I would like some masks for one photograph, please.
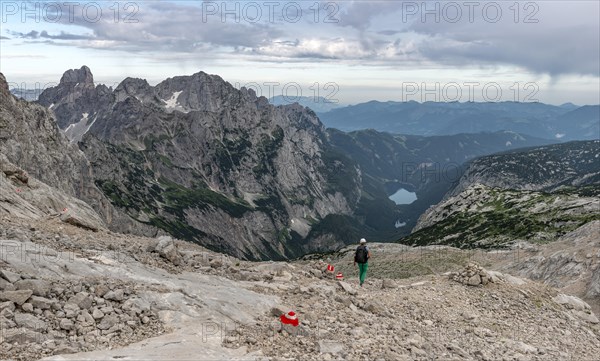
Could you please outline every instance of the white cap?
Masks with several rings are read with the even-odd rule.
[[[360,244],[366,243],[367,242],[365,238],[363,238],[360,240]]]

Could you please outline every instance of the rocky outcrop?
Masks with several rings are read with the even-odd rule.
[[[0,215],[10,215],[30,219],[41,219],[47,217],[58,217],[64,222],[91,230],[96,230],[107,227],[101,217],[86,203],[57,189],[51,187],[29,176],[25,171],[10,163],[4,154],[0,154]]]
[[[578,141],[523,150],[512,151],[478,158],[470,163],[455,188],[446,197],[456,196],[474,184],[480,184],[496,188],[516,190],[555,191],[565,187],[578,187],[600,183],[600,159],[596,157],[600,139],[591,141]]]
[[[542,282],[569,294],[576,295],[590,304],[595,312],[600,312],[600,245],[598,241],[600,237],[600,221],[593,221],[561,237],[556,241],[546,245],[528,247],[521,250],[520,260],[503,264],[502,269],[513,274]]]
[[[123,212],[113,207],[110,201],[95,185],[93,170],[85,156],[76,145],[70,143],[58,128],[53,112],[41,106],[18,99],[5,90],[7,85],[3,75],[0,80],[0,153],[4,156],[2,176],[21,178],[20,183],[27,183],[25,177],[35,178],[34,184],[23,188],[19,198],[30,202],[19,205],[13,203],[14,209],[20,208],[20,215],[40,217],[39,213],[30,208],[30,204],[47,214],[67,209],[88,209],[80,215],[95,223],[95,228],[103,223],[114,229],[129,229],[148,234],[157,233],[153,228],[134,222]],[[89,85],[91,75],[84,72],[65,74],[64,81],[69,82],[74,80]],[[19,186],[14,186],[11,192],[2,195],[13,199]],[[82,200],[91,206],[96,212],[88,212],[90,208],[74,198]],[[101,217],[100,224],[93,213],[98,213]],[[14,173],[13,167],[25,173]]]
[[[556,241],[559,237],[591,221],[600,219],[600,201],[596,195],[595,187],[566,189],[554,193],[508,190],[487,187],[486,185],[474,184],[456,196],[450,197],[430,208],[420,216],[419,221],[410,236],[401,241],[416,245],[443,244],[469,248],[484,247],[505,247],[518,241],[543,242]]]

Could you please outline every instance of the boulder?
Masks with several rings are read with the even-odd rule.
[[[103,318],[101,322],[97,325],[97,328],[101,330],[107,330],[118,324],[119,320],[117,316],[113,315],[108,315]]]
[[[286,313],[282,308],[278,307],[274,307],[270,309],[270,314],[275,317],[279,317],[284,314]]]
[[[21,327],[36,331],[45,331],[47,328],[46,322],[40,319],[33,315],[29,314],[19,313],[14,314],[14,320],[17,325]]]
[[[51,284],[47,281],[35,279],[29,279],[25,280],[20,280],[14,284],[18,290],[32,290],[33,294],[37,296],[46,297],[51,288]]]
[[[100,319],[104,317],[104,313],[101,311],[97,309],[94,309],[92,315],[92,317],[96,320]]]
[[[33,290],[18,290],[16,291],[6,291],[0,292],[0,301],[8,301],[13,302],[19,306],[26,302],[31,296],[33,294]]]
[[[74,327],[74,323],[70,319],[64,318],[60,320],[59,324],[61,329],[66,330],[72,330]]]
[[[574,309],[578,311],[583,311],[591,308],[586,302],[585,302],[579,298],[574,296],[562,294],[559,294],[553,298],[553,301],[564,306],[569,309]]]
[[[32,307],[38,308],[42,310],[50,309],[55,301],[42,297],[38,296],[31,296],[30,300],[29,302],[34,306]]]
[[[351,295],[355,295],[357,292],[351,285],[346,282],[342,281],[337,282],[337,284],[346,292]]]
[[[18,274],[7,270],[0,270],[0,276],[4,279],[11,283],[14,283],[20,280],[21,278],[22,277]]]
[[[43,334],[29,329],[23,328],[19,329],[9,329],[0,334],[0,344],[4,343],[29,344],[40,344],[45,341],[48,337]]]
[[[117,301],[122,301],[124,298],[124,292],[122,289],[118,289],[116,290],[111,291],[107,292],[104,296],[104,299],[108,300]]]
[[[60,215],[60,219],[61,221],[72,225],[81,228],[97,232],[100,228],[104,228],[102,224],[97,221],[96,217],[92,217],[84,211],[77,209],[67,208],[68,210]]]
[[[95,287],[94,294],[99,297],[103,297],[106,293],[110,291],[110,289],[107,285],[103,284],[100,284]]]
[[[13,284],[8,281],[4,279],[0,278],[0,290],[8,291],[12,291],[16,290],[16,288]]]
[[[10,301],[8,301],[0,303],[0,312],[4,310],[5,309],[9,309],[7,310],[14,311],[15,309],[15,305],[14,303]]]
[[[172,263],[177,266],[181,264],[182,258],[173,240],[170,236],[160,236],[158,239],[158,243],[155,248],[155,251],[159,253],[160,256],[168,260]]]
[[[70,298],[69,297],[68,303],[71,303],[76,305],[81,309],[87,310],[87,309],[91,308],[93,300],[89,293],[85,292],[80,292],[75,295]]]
[[[393,289],[397,288],[397,284],[393,280],[389,279],[384,279],[382,282],[382,288],[385,289]]]

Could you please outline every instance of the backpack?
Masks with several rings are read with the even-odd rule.
[[[356,251],[355,256],[355,262],[360,263],[367,263],[368,259],[368,251],[366,247],[364,246],[359,246]]]

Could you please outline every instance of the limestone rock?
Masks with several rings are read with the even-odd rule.
[[[6,291],[0,292],[0,301],[9,301],[13,302],[19,306],[26,302],[31,296],[34,292],[30,290],[18,290],[16,291]]]
[[[7,343],[14,344],[40,344],[46,340],[47,336],[39,332],[30,329],[24,328],[18,329],[10,329],[5,331],[0,335],[0,339]]]
[[[68,300],[68,302],[76,305],[80,308],[85,310],[91,308],[93,300],[91,296],[88,293],[84,292],[79,292]]]
[[[15,323],[20,327],[23,327],[31,330],[38,331],[45,331],[47,328],[47,323],[33,315],[29,314],[20,313],[16,313],[14,316]]]
[[[176,245],[171,237],[167,236],[162,236],[158,238],[158,243],[156,246],[155,251],[159,253],[162,257],[168,260],[177,266],[182,262],[182,258],[178,250]]]
[[[36,279],[29,279],[25,280],[21,280],[15,283],[18,290],[32,290],[33,294],[37,296],[46,297],[51,288],[51,284],[47,281]]]
[[[355,295],[357,292],[350,284],[344,281],[338,281],[337,284],[346,292],[351,295]]]
[[[124,292],[122,289],[119,289],[111,291],[107,292],[104,296],[104,299],[116,301],[122,301],[124,298]]]
[[[42,297],[36,296],[31,296],[30,300],[29,302],[34,306],[32,307],[38,308],[42,310],[50,309],[55,301]]]
[[[0,270],[0,276],[6,280],[11,283],[14,283],[20,280],[21,278],[22,277],[18,274],[7,270]]]

